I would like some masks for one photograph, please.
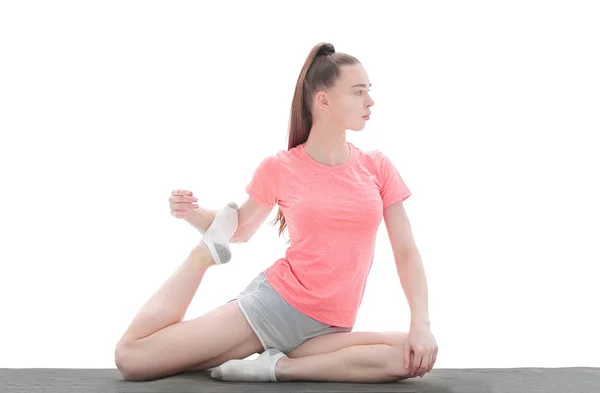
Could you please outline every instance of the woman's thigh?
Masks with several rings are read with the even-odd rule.
[[[332,352],[351,346],[362,345],[370,345],[385,344],[403,348],[405,344],[408,333],[402,332],[371,332],[367,331],[361,332],[353,332],[339,332],[326,334],[311,338],[287,353],[287,357],[294,358],[303,357]]]
[[[311,338],[306,341],[287,353],[287,357],[296,358],[309,356],[332,352],[348,347],[358,345],[372,345],[383,344],[392,345],[403,348],[408,333],[398,332],[338,332],[336,333],[330,333]],[[203,370],[219,366],[229,360],[234,359],[244,359],[249,356],[248,350],[242,347],[237,347],[219,356],[204,362],[190,369],[191,370]]]

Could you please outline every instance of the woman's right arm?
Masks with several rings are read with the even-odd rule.
[[[249,241],[264,222],[272,210],[258,203],[250,197],[247,199],[238,210],[238,228],[230,240],[230,243],[243,243]],[[203,234],[209,228],[217,214],[217,211],[206,209],[200,207],[195,209],[191,209],[183,219]]]
[[[243,243],[248,242],[261,226],[269,215],[273,208],[269,208],[260,204],[251,197],[249,195],[247,199],[238,210],[238,229],[229,242],[236,243],[242,242]]]

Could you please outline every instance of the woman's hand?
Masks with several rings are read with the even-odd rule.
[[[178,189],[172,191],[172,194],[169,199],[171,212],[171,215],[177,218],[185,218],[190,210],[195,209],[199,207],[195,202],[199,201],[194,197],[192,192],[187,190]]]
[[[438,347],[435,339],[429,328],[424,326],[423,327],[417,326],[412,328],[411,326],[407,340],[405,352],[405,364],[410,376],[413,377],[417,376],[421,377],[426,373],[431,371],[437,359]],[[414,356],[411,362],[411,352],[414,352]]]

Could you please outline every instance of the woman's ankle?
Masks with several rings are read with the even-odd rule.
[[[215,265],[215,261],[212,257],[207,245],[201,240],[198,245],[194,247],[194,248],[190,253],[189,258],[193,259],[204,268],[208,268],[211,266]]]

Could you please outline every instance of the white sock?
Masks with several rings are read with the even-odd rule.
[[[232,359],[213,369],[211,373],[211,378],[223,381],[242,381],[265,382],[269,381],[276,382],[275,367],[277,361],[283,357],[287,357],[284,353],[277,349],[271,348],[262,353],[258,358],[250,360],[244,359]]]
[[[216,265],[231,261],[231,250],[229,245],[229,241],[238,228],[238,205],[233,202],[229,202],[222,210],[218,211],[214,220],[203,236],[201,241],[206,244]]]

